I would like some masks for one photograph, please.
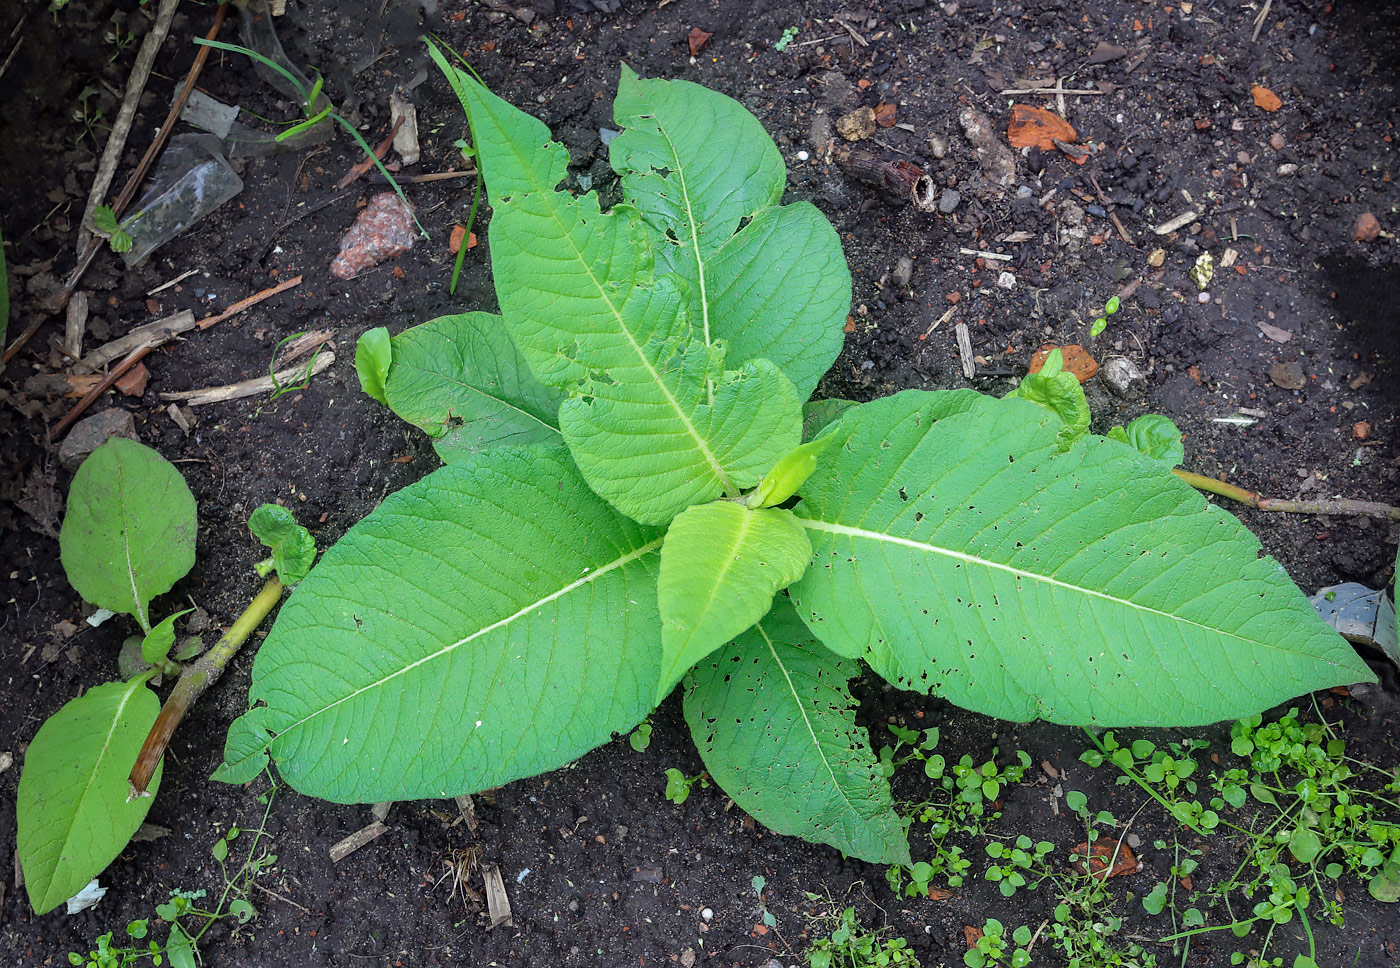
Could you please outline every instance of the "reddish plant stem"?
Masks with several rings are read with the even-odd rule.
[[[141,749],[129,777],[129,799],[144,794],[177,726],[187,711],[202,694],[219,679],[227,665],[248,637],[268,615],[281,599],[284,587],[277,578],[271,578],[214,647],[185,668],[164,704]]]

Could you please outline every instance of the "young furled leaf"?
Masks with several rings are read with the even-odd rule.
[[[1107,438],[1127,444],[1146,456],[1162,462],[1169,468],[1179,466],[1184,460],[1183,434],[1168,417],[1158,414],[1145,414],[1131,421],[1126,428],[1115,426],[1108,431]]]
[[[837,654],[863,658],[891,683],[947,697],[963,707],[1017,722],[1037,718],[1068,724],[1195,725],[1249,714],[1302,692],[1374,678],[1348,643],[1326,626],[1275,561],[1259,556],[1259,541],[1239,523],[1147,457],[1137,457],[1103,438],[1089,437],[1063,451],[1060,418],[1016,400],[998,401],[968,391],[904,393],[848,410],[795,511],[813,541],[814,564],[790,590],[804,621]]]
[[[298,584],[312,568],[316,554],[315,540],[306,529],[297,523],[291,511],[279,504],[263,504],[249,516],[249,529],[258,540],[272,550],[271,557],[255,565],[256,572],[263,578],[275,570],[281,583],[288,586]]]
[[[691,666],[761,618],[770,608],[774,594],[799,578],[811,560],[811,542],[790,511],[775,509],[750,510],[735,502],[720,501],[687,509],[672,521],[662,547],[658,600],[662,624],[662,665],[657,700],[663,699]]]
[[[362,390],[373,399],[388,406],[385,387],[391,365],[391,340],[386,327],[374,327],[361,335],[356,344],[355,365]]]
[[[1067,448],[1089,432],[1091,416],[1082,385],[1074,374],[1063,369],[1063,356],[1058,348],[1049,353],[1041,370],[1023,378],[1019,387],[1006,395],[1005,399],[1025,399],[1058,415],[1064,424],[1059,436],[1063,448]]]
[[[123,437],[113,437],[94,451],[80,466],[72,485],[60,535],[61,559],[69,581],[84,599],[97,606],[134,616],[144,631],[151,631],[147,608],[152,599],[167,591],[194,566],[197,519],[194,497],[177,469],[152,449]]]
[[[166,618],[156,625],[144,637],[141,643],[140,650],[142,661],[150,665],[155,665],[164,661],[174,643],[174,622],[194,609],[185,609]]]

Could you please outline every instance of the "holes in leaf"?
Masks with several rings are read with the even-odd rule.
[[[746,215],[741,217],[736,233],[741,232],[752,222],[752,217]]]
[[[909,499],[906,489],[903,487],[898,488],[898,494],[901,500],[902,501],[907,502]]]
[[[915,517],[915,522],[921,522],[925,515],[921,512],[916,512]]]

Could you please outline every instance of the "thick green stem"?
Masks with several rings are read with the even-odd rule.
[[[129,777],[131,797],[143,795],[175,729],[189,708],[222,674],[228,663],[253,631],[260,625],[281,599],[285,586],[275,577],[268,582],[214,647],[185,669],[165,702],[142,747]]]

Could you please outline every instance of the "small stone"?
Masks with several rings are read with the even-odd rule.
[[[1104,363],[1100,371],[1100,375],[1108,389],[1119,397],[1127,397],[1134,386],[1145,382],[1146,376],[1137,365],[1125,357],[1118,356],[1111,358]]]
[[[1164,263],[1166,255],[1166,251],[1162,247],[1152,251],[1147,260],[1149,266],[1155,268],[1160,268]]]
[[[1371,424],[1366,421],[1358,421],[1353,426],[1353,436],[1357,439],[1363,440],[1369,438],[1371,431]]]
[[[1379,223],[1375,215],[1370,212],[1364,212],[1356,220],[1353,230],[1353,239],[1358,242],[1372,242],[1378,237],[1380,229]]]
[[[959,206],[961,199],[961,195],[956,189],[948,188],[941,193],[937,204],[938,211],[943,214],[951,214]]]
[[[1087,215],[1099,218],[1103,218],[1107,216],[1107,211],[1101,206],[1093,204],[1086,204],[1085,211]]]
[[[948,150],[948,142],[946,138],[941,135],[936,134],[930,136],[928,140],[929,147],[932,154],[935,159],[942,159],[946,157]]]
[[[1245,123],[1243,119],[1239,118],[1235,118],[1231,123],[1231,130],[1237,132],[1245,130]]]
[[[912,277],[913,266],[913,262],[911,258],[907,256],[902,256],[898,261],[891,277],[893,282],[902,289],[907,288]]]
[[[1204,305],[1210,303],[1212,297],[1208,291],[1202,291],[1197,295],[1198,303]]]
[[[998,287],[1010,290],[1016,288],[1016,277],[1012,272],[1007,271],[1000,272],[996,283]]]
[[[845,114],[836,120],[835,125],[837,133],[844,139],[850,141],[858,141],[869,137],[875,133],[878,128],[874,109],[868,106],[863,106]]]
[[[1252,159],[1249,153],[1242,150],[1236,153],[1236,160],[1238,164],[1244,165],[1248,165]]]
[[[1270,136],[1269,145],[1275,150],[1281,150],[1286,146],[1287,142],[1286,138],[1281,132],[1276,132]]]
[[[384,192],[372,198],[341,241],[340,250],[331,267],[331,274],[338,279],[352,279],[363,270],[411,249],[417,238],[412,210],[395,192]]]
[[[138,439],[132,414],[125,410],[114,408],[88,417],[78,422],[68,434],[60,446],[59,457],[60,465],[69,472],[75,472],[86,457],[113,436],[121,436],[134,440]]]
[[[712,909],[706,906],[700,913],[703,920],[708,921],[712,920],[714,913]]]
[[[1304,388],[1307,382],[1304,372],[1300,363],[1296,361],[1276,364],[1267,370],[1271,381],[1278,387],[1289,390],[1300,390]]]
[[[809,153],[805,150],[798,151],[796,156],[798,161],[804,162],[808,161],[810,157]]]
[[[1293,163],[1286,163],[1278,166],[1277,170],[1277,174],[1281,176],[1286,177],[1293,175],[1298,171],[1298,165]]]

